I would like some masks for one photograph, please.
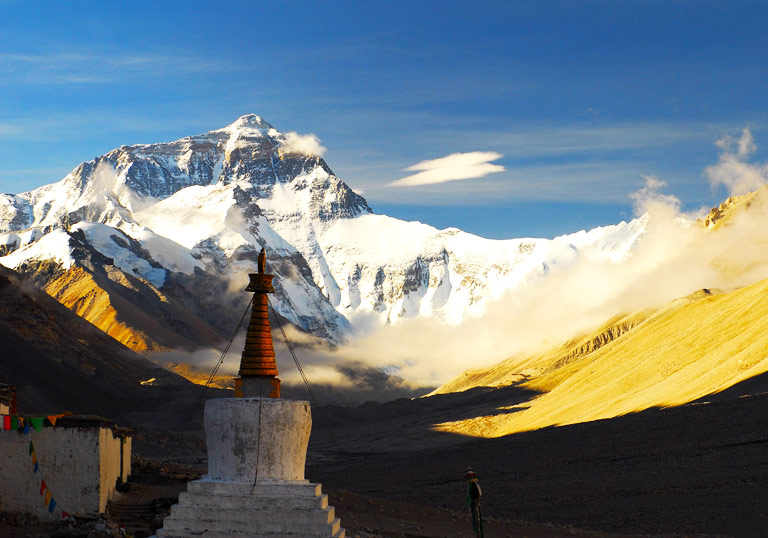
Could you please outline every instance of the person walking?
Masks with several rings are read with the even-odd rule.
[[[482,517],[480,509],[480,498],[482,495],[482,491],[479,485],[477,477],[474,470],[470,465],[465,472],[464,476],[467,481],[468,486],[467,491],[467,507],[471,510],[473,527],[476,538],[484,538]]]

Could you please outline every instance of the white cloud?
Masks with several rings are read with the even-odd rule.
[[[388,186],[410,186],[425,185],[483,177],[489,174],[505,171],[505,167],[490,163],[504,156],[495,152],[470,152],[468,153],[457,153],[436,159],[423,161],[404,170],[409,171],[419,171],[417,173],[389,183]]]
[[[655,176],[643,176],[646,182],[645,187],[631,194],[630,197],[634,202],[634,208],[635,214],[639,216],[648,213],[653,213],[661,208],[667,208],[673,213],[679,213],[682,205],[681,201],[676,196],[672,195],[662,194],[659,190],[667,185],[666,181],[660,180]]]
[[[94,193],[103,193],[106,195],[115,195],[115,191],[119,184],[117,176],[113,167],[107,160],[101,160],[98,163],[93,173],[89,187]]]
[[[299,357],[311,383],[347,388],[360,386],[356,372],[381,378],[380,371],[394,372],[412,387],[441,383],[469,368],[487,366],[511,356],[533,353],[593,329],[616,315],[662,305],[702,288],[732,289],[768,277],[768,254],[760,245],[768,244],[768,202],[755,202],[736,214],[730,225],[711,230],[694,223],[695,216],[680,213],[680,199],[661,191],[668,185],[654,176],[645,176],[645,186],[632,196],[638,212],[647,212],[646,232],[629,258],[622,263],[595,260],[581,255],[571,266],[555,267],[546,278],[533,279],[524,286],[488,303],[484,315],[466,318],[460,326],[447,325],[436,319],[404,319],[395,324],[380,326],[374,316],[363,315],[352,320],[356,331],[344,345],[331,348],[289,328],[289,337],[297,346]],[[285,347],[275,338],[275,344],[281,376],[288,383],[299,385],[301,381]],[[219,355],[212,352],[205,365],[214,365]],[[236,372],[237,363],[236,359],[229,363],[229,373]],[[243,343],[240,339],[232,348],[241,350]],[[733,152],[739,152],[737,140]]]
[[[760,187],[768,182],[768,164],[751,164],[746,161],[756,149],[751,131],[747,126],[738,138],[728,135],[715,142],[722,151],[718,163],[706,168],[706,174],[713,186],[723,184],[732,196],[745,194]]]
[[[768,243],[768,203],[754,203],[737,214],[730,224],[715,230],[705,229],[680,211],[678,198],[660,192],[665,182],[649,176],[644,187],[635,196],[635,202],[648,211],[646,231],[630,257],[622,263],[592,260],[589,256],[580,256],[571,266],[555,267],[546,278],[534,280],[494,301],[488,301],[483,316],[466,318],[459,326],[448,326],[435,319],[408,319],[392,325],[374,326],[371,331],[354,337],[345,345],[327,354],[329,364],[360,357],[369,365],[394,367],[400,377],[417,384],[438,384],[470,368],[488,366],[509,357],[532,354],[554,346],[578,335],[590,332],[614,316],[660,306],[703,288],[730,289],[768,278],[768,254],[759,246]]]
[[[312,155],[316,155],[321,157],[326,153],[326,148],[320,144],[320,139],[314,134],[302,135],[296,132],[289,131],[284,134],[285,139],[281,146],[281,150],[286,153],[296,153]]]
[[[398,375],[411,382],[440,383],[471,367],[487,366],[509,357],[537,352],[595,328],[615,315],[659,306],[703,288],[730,289],[768,278],[768,256],[760,245],[768,243],[768,202],[755,202],[736,213],[729,226],[708,229],[694,222],[702,214],[681,213],[681,202],[676,196],[664,193],[667,183],[654,176],[644,176],[645,186],[632,195],[636,212],[646,214],[646,232],[629,258],[622,263],[595,261],[584,255],[564,270],[554,269],[549,275],[488,303],[483,316],[465,319],[460,326],[447,326],[434,319],[411,319],[387,326],[370,325],[370,329],[354,336],[344,345],[327,353],[327,364],[363,357],[368,365],[395,367]],[[744,159],[751,153],[754,143],[742,134],[722,149],[735,159]],[[733,184],[746,184],[754,174],[749,168],[767,170],[768,163],[740,168],[748,177],[733,176]]]

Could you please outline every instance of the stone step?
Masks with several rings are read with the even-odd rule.
[[[208,507],[204,507],[176,504],[171,507],[171,517],[178,520],[192,520],[221,521],[239,524],[261,525],[274,523],[279,524],[313,525],[331,523],[336,515],[333,506],[325,509],[305,510],[294,510],[274,509],[250,511],[235,508],[222,508],[218,507],[211,511]]]
[[[251,495],[275,497],[316,497],[322,494],[322,484],[315,484],[307,481],[297,482],[259,482],[255,484],[248,482],[234,482],[216,481],[203,479],[189,482],[187,486],[187,492],[209,495]]]
[[[337,532],[333,534],[319,535],[312,535],[289,533],[260,533],[256,532],[244,533],[237,533],[231,532],[227,533],[215,532],[193,533],[189,531],[169,531],[165,529],[158,529],[155,535],[159,538],[190,538],[194,537],[209,538],[299,538],[305,536],[322,536],[328,538],[345,538],[345,529],[339,528]]]
[[[169,537],[175,535],[188,537],[195,536],[204,536],[208,537],[218,533],[224,536],[242,536],[246,537],[283,535],[295,537],[299,536],[310,537],[329,537],[336,536],[341,529],[339,518],[334,518],[327,522],[301,522],[295,519],[284,521],[280,519],[257,522],[244,517],[245,521],[235,521],[224,519],[209,519],[210,515],[204,518],[186,519],[177,519],[177,515],[173,514],[164,520],[162,534],[159,529],[156,535]]]
[[[328,496],[324,494],[317,496],[295,496],[291,497],[283,496],[232,495],[221,494],[211,495],[198,493],[182,492],[179,497],[179,505],[206,507],[215,509],[222,508],[235,508],[243,510],[325,510],[328,506]]]

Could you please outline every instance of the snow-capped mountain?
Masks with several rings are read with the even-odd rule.
[[[202,345],[193,326],[202,318],[223,336],[232,325],[234,305],[241,305],[246,274],[254,270],[256,254],[261,247],[268,249],[269,271],[277,275],[275,311],[299,327],[337,342],[342,340],[358,316],[376,316],[383,322],[396,322],[399,318],[434,317],[451,324],[482,312],[489,300],[586,257],[596,261],[618,262],[627,257],[645,229],[644,219],[551,239],[488,240],[454,229],[439,230],[424,224],[374,214],[364,199],[338,178],[320,156],[296,152],[285,136],[256,115],[246,115],[225,128],[167,143],[123,146],[77,167],[61,181],[21,194],[0,194],[0,263],[31,275],[56,298],[72,295],[68,305],[92,321],[99,316],[98,306],[79,303],[66,275],[78,268],[85,269],[108,297],[135,291],[141,295],[154,295],[149,317],[162,310],[164,320],[185,337],[183,345]],[[137,313],[126,315],[127,307],[108,301],[115,310],[114,323],[139,327],[151,341],[155,329]],[[173,347],[179,340],[158,338],[158,347]]]

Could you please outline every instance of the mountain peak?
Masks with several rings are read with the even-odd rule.
[[[226,127],[225,129],[232,130],[236,130],[246,128],[265,130],[273,129],[273,126],[266,122],[259,116],[255,114],[248,114],[241,116],[234,122]]]

